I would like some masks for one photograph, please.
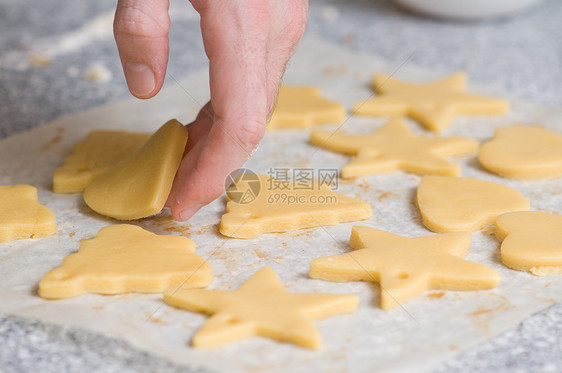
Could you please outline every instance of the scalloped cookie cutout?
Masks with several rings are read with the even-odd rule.
[[[127,220],[138,219],[159,213],[163,208],[171,189],[174,178],[182,159],[187,139],[187,131],[181,123],[174,119],[167,122],[156,132],[149,139],[136,153],[93,180],[84,190],[84,200],[91,209],[102,215],[121,220]]]
[[[285,342],[290,342],[306,348],[319,349],[322,344],[321,336],[311,321],[327,318],[334,315],[352,313],[358,308],[359,298],[354,295],[315,293],[291,293],[285,290],[277,275],[271,267],[264,267],[254,274],[236,290],[229,291],[217,290],[209,290],[171,289],[165,293],[165,302],[173,306],[196,312],[203,312],[212,315],[204,325],[195,334],[192,341],[193,347],[208,348],[258,335]]]
[[[54,213],[48,208],[40,204],[38,200],[37,190],[34,186],[20,184],[16,185],[0,186],[0,243],[10,242],[15,240],[33,238],[42,238],[54,235],[57,231],[56,218]]]
[[[467,232],[448,233],[412,238],[400,236],[373,228],[362,226],[356,226],[351,230],[350,247],[355,250],[342,255],[329,256],[315,259],[311,262],[310,277],[334,282],[366,281],[379,283],[381,288],[381,308],[385,310],[393,309],[426,291],[437,289],[456,290],[476,290],[493,288],[499,284],[501,277],[496,271],[481,264],[468,261],[463,259],[468,252],[473,237]]]
[[[556,178],[562,176],[562,136],[546,129],[539,127],[516,125],[499,129],[495,131],[493,139],[483,144],[479,150],[478,158],[483,167],[489,171],[505,178],[527,180]]]
[[[42,298],[55,299],[74,297],[87,293],[111,294],[132,293],[159,293],[171,287],[204,287],[212,283],[212,267],[207,261],[195,253],[195,244],[190,239],[180,236],[163,236],[154,234],[134,225],[121,224],[108,226],[101,229],[95,238],[83,241],[77,252],[66,257],[61,266],[46,273],[40,281],[38,293]]]
[[[417,203],[422,217],[423,223],[429,230],[436,232],[475,231],[495,222],[496,217],[501,214],[514,211],[525,211],[530,209],[530,202],[518,191],[509,187],[495,183],[472,178],[437,176],[424,176],[417,189]]]
[[[509,268],[522,271],[528,271],[537,276],[542,276],[550,274],[562,274],[562,216],[548,213],[529,211],[527,212],[513,212],[498,216],[496,222],[496,236],[502,242],[500,250],[502,261]]]
[[[236,238],[253,238],[266,233],[276,233],[287,232],[305,228],[324,226],[367,219],[372,215],[371,207],[368,203],[331,191],[327,185],[318,186],[317,183],[311,184],[296,184],[264,175],[254,175],[255,180],[244,180],[238,179],[229,190],[227,197],[226,213],[221,217],[220,231],[223,235]]]
[[[140,149],[150,136],[150,134],[138,133],[124,131],[104,130],[91,131],[84,140],[76,143],[73,148],[73,152],[65,160],[64,165],[60,167],[54,172],[53,179],[53,191],[56,193],[77,193],[82,192],[87,185],[96,177],[102,174]]]
[[[393,116],[398,115],[407,116],[417,121],[431,131],[440,132],[449,127],[455,117],[459,115],[478,115],[501,114],[508,112],[509,108],[509,102],[503,100],[470,94],[466,93],[466,84],[467,78],[465,73],[460,72],[439,80],[423,84],[416,84],[404,82],[387,75],[380,74],[374,75],[373,86],[378,95],[367,100],[359,102],[354,105],[353,112],[360,115],[379,116]]]
[[[335,123],[339,123],[345,120],[348,115],[344,106],[338,103],[323,98],[321,90],[315,87],[299,86],[281,86],[279,90],[275,107],[271,117],[267,125],[267,129],[304,129],[318,124]]]
[[[310,139],[311,144],[337,152],[356,156],[352,161],[343,167],[341,174],[343,178],[351,178],[366,175],[401,171],[423,175],[430,174],[457,176],[461,174],[461,167],[454,163],[446,161],[445,157],[465,155],[473,153],[478,149],[478,142],[472,139],[460,138],[444,138],[415,136],[401,118],[395,118],[369,135],[353,135],[327,131],[312,131]]]

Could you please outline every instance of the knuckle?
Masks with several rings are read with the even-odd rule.
[[[237,128],[236,129],[233,134],[240,143],[251,147],[250,152],[254,150],[259,144],[265,133],[265,122],[261,122],[256,120],[252,120],[250,121],[246,121]]]
[[[170,24],[169,14],[165,11],[161,12],[156,11],[149,2],[142,3],[130,0],[125,0],[119,2],[116,12],[113,26],[116,37],[126,36],[143,37],[151,38],[156,37],[167,37]]]

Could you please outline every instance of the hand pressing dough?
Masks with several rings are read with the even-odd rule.
[[[281,86],[278,95],[276,104],[271,117],[267,125],[267,129],[301,129],[310,127],[317,124],[334,123],[340,123],[344,121],[347,115],[345,107],[338,103],[323,98],[321,90],[315,87]]]
[[[491,182],[472,178],[437,176],[424,176],[417,189],[417,204],[422,216],[423,224],[433,232],[475,231],[495,222],[496,217],[501,214],[514,211],[525,211],[530,209],[530,202],[518,191],[509,187]]]
[[[312,278],[338,282],[367,281],[380,283],[381,291],[381,309],[388,310],[395,308],[426,291],[434,289],[465,290],[489,289],[497,286],[500,281],[500,275],[494,270],[481,264],[464,260],[471,243],[471,234],[467,232],[448,233],[414,238],[403,237],[373,228],[361,226],[357,226],[352,229],[350,245],[355,251],[340,255],[318,258],[312,261],[309,274]]]
[[[258,335],[318,350],[322,343],[320,334],[311,321],[321,319],[334,315],[351,313],[356,310],[359,300],[357,296],[353,295],[313,293],[288,293],[271,267],[264,267],[254,274],[235,291],[208,290],[170,289],[165,294],[165,302],[173,306],[196,312],[204,312],[212,315],[200,330],[194,335],[192,343],[194,347],[208,348]]]
[[[353,112],[360,115],[380,116],[395,115],[404,115],[418,121],[428,129],[435,132],[441,132],[451,124],[455,116],[462,115],[495,114],[506,113],[509,109],[509,102],[502,100],[474,95],[466,93],[466,73],[457,73],[443,79],[425,84],[415,84],[404,82],[386,75],[378,74],[374,76],[373,87],[378,95],[365,101],[359,102],[354,105]]]
[[[483,167],[489,171],[506,178],[527,180],[555,178],[562,176],[562,136],[543,128],[519,125],[497,129],[493,139],[480,146],[478,158]]]
[[[0,186],[0,243],[21,239],[47,237],[56,234],[57,230],[55,214],[49,209],[38,202],[37,189],[32,185],[21,185]]]
[[[136,292],[141,293],[159,293],[171,287],[204,287],[212,283],[212,267],[207,261],[195,253],[195,244],[190,239],[180,236],[160,236],[133,225],[122,224],[108,226],[101,229],[95,238],[83,241],[80,245],[78,252],[65,257],[61,266],[46,273],[40,281],[38,293],[42,298],[53,299],[75,297],[86,293],[115,294]]]
[[[139,151],[95,179],[84,189],[84,199],[87,205],[99,214],[122,220],[138,219],[159,213],[163,208],[171,189],[174,178],[181,162],[187,140],[187,131],[183,125],[176,120],[171,120],[166,123],[154,134],[148,140]]]
[[[549,274],[562,274],[562,216],[543,212],[513,212],[498,216],[496,222],[496,236],[501,242],[501,254],[502,262],[508,267],[516,270],[529,271],[535,275],[541,276]]]
[[[103,130],[91,131],[84,140],[76,143],[73,149],[73,153],[66,158],[64,165],[60,167],[54,172],[53,179],[53,191],[56,193],[77,193],[82,192],[87,185],[96,177],[102,174],[140,149],[150,136],[149,134],[137,133],[123,131]]]
[[[406,172],[421,174],[432,174],[452,176],[459,176],[461,171],[460,165],[446,161],[444,157],[464,155],[474,153],[478,148],[478,142],[471,139],[459,138],[416,137],[408,128],[402,119],[394,118],[381,128],[369,135],[353,135],[323,131],[312,131],[310,140],[311,144],[316,145],[334,151],[357,156],[351,162],[342,168],[342,178],[351,178],[366,175],[391,172],[400,170]]]
[[[223,235],[236,238],[253,238],[265,233],[274,233],[286,232],[306,228],[330,225],[367,219],[373,214],[369,204],[344,195],[333,192],[325,185],[318,187],[317,182],[313,185],[299,185],[265,175],[255,175],[259,191],[253,200],[247,203],[232,196],[234,195],[247,194],[252,188],[242,181],[238,180],[227,194],[226,213],[221,217],[220,231]]]

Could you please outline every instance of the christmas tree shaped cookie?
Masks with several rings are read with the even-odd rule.
[[[318,258],[311,262],[310,277],[318,279],[340,282],[357,281],[379,282],[381,289],[381,309],[388,310],[395,308],[426,291],[434,289],[461,290],[473,290],[494,288],[500,281],[500,275],[492,269],[480,264],[464,260],[471,242],[471,234],[467,232],[448,233],[414,238],[403,237],[369,227],[353,227],[349,244],[355,251],[340,255]]]
[[[495,222],[496,217],[501,214],[514,211],[522,211],[529,210],[531,203],[518,191],[509,187],[491,182],[472,178],[437,176],[424,176],[417,189],[417,203],[425,226],[433,232],[475,231]]]
[[[254,175],[255,179],[238,179],[232,186],[227,194],[226,213],[221,217],[220,232],[224,235],[237,238],[253,238],[265,233],[276,233],[292,231],[298,229],[322,226],[367,219],[373,214],[369,204],[344,195],[333,192],[327,185],[319,185],[319,180],[313,180],[302,184],[274,178],[268,175]]]
[[[310,142],[315,145],[334,151],[357,156],[351,162],[342,168],[341,174],[343,178],[351,178],[364,175],[401,171],[419,174],[432,174],[452,176],[459,176],[461,170],[460,166],[454,163],[446,161],[444,157],[464,155],[476,152],[479,143],[475,140],[463,138],[444,138],[415,136],[408,128],[402,119],[396,118],[390,120],[387,124],[369,135],[353,135],[327,131],[312,131]]]
[[[515,179],[543,179],[554,178],[562,176],[562,136],[546,129],[532,126],[516,125],[496,130],[493,139],[480,146],[478,158],[483,167],[489,171],[503,177]]]
[[[501,254],[502,262],[510,268],[518,270],[527,271],[540,276],[548,274],[562,274],[562,216],[543,212],[526,211],[509,213],[498,216],[496,223],[496,236],[501,242]]]
[[[203,312],[212,315],[199,331],[194,335],[192,343],[194,347],[208,348],[258,335],[282,341],[289,342],[308,348],[317,349],[321,347],[321,336],[311,321],[329,317],[333,315],[351,313],[356,310],[359,301],[358,297],[351,295],[312,293],[291,293],[285,290],[279,279],[271,267],[264,267],[254,274],[235,291],[207,290],[171,289],[165,293],[165,302],[173,306],[196,312]]]
[[[57,232],[56,217],[52,211],[38,202],[37,188],[29,185],[9,185],[7,186],[0,186],[0,243],[21,239],[32,238],[41,238],[53,235]]]
[[[502,100],[474,95],[466,93],[466,75],[462,73],[457,73],[443,79],[425,84],[416,84],[404,82],[387,75],[378,74],[374,76],[373,87],[378,95],[365,101],[356,103],[352,112],[361,115],[379,116],[398,115],[407,116],[419,122],[431,131],[440,132],[449,126],[456,115],[498,114],[505,113],[509,110],[509,102]]]
[[[187,132],[184,126],[176,120],[171,120],[166,123],[133,155],[93,180],[84,191],[84,200],[90,208],[100,214],[121,220],[138,219],[159,213],[163,208],[171,189],[174,178],[183,156],[187,139]]]
[[[334,123],[339,123],[345,120],[347,115],[345,107],[338,103],[323,98],[321,90],[315,87],[297,86],[280,86],[276,104],[271,117],[267,125],[267,129],[301,129],[310,127],[317,124]]]
[[[83,241],[78,251],[66,257],[61,266],[46,273],[40,281],[38,293],[42,298],[53,299],[75,297],[85,293],[114,294],[137,292],[142,293],[159,293],[171,287],[204,287],[212,283],[212,269],[210,264],[195,253],[195,244],[190,239],[180,236],[160,236],[144,230],[138,226],[124,224],[103,227],[95,238]]]
[[[140,149],[150,136],[149,134],[137,133],[124,131],[104,130],[98,130],[90,132],[84,140],[76,143],[73,149],[73,153],[66,158],[64,165],[60,167],[54,172],[53,179],[53,191],[57,193],[75,193],[82,192],[87,185],[96,177],[102,174]]]

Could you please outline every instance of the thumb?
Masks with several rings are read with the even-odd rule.
[[[168,41],[168,34],[170,23],[168,12],[169,0],[119,0],[114,18],[114,34],[126,79],[129,89],[134,96],[145,99],[152,97],[159,91],[163,84],[165,76],[169,50]]]

